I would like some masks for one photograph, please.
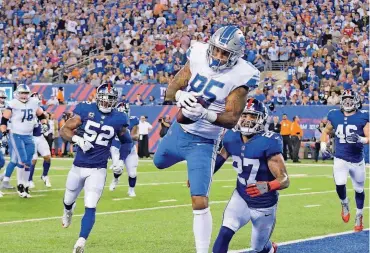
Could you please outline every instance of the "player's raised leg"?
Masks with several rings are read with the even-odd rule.
[[[83,175],[82,169],[79,167],[72,165],[72,169],[69,172],[67,178],[66,184],[66,188],[63,201],[64,207],[64,213],[62,219],[62,226],[65,228],[69,227],[71,223],[72,219],[73,212],[76,205],[75,202],[79,194],[83,188],[86,175]]]
[[[247,204],[243,198],[239,194],[235,189],[225,209],[223,216],[223,220],[222,225],[216,240],[213,247],[213,253],[228,253],[229,244],[232,238],[237,231],[242,227],[249,222],[250,218],[250,211]]]
[[[336,189],[338,196],[341,201],[342,208],[341,215],[344,222],[346,223],[348,222],[350,218],[350,214],[349,201],[347,197],[346,188],[347,179],[349,170],[350,163],[347,162],[339,158],[334,158],[334,163],[333,170],[334,180],[336,185]]]
[[[105,168],[99,168],[97,169],[83,169],[85,174],[90,174],[86,178],[84,187],[85,195],[84,199],[85,205],[85,212],[81,222],[81,228],[79,237],[73,249],[77,252],[83,252],[84,246],[85,248],[85,243],[94,225],[95,221],[96,206],[103,192],[104,187],[107,173]]]
[[[278,247],[273,243],[270,240],[275,224],[276,218],[276,213],[277,205],[268,208],[250,209],[252,225],[251,247],[254,251],[260,253],[275,253]]]
[[[217,153],[216,153],[218,145],[215,140],[206,139],[202,137],[186,135],[188,136],[187,145],[182,149],[186,154],[186,158],[188,169],[188,177],[190,185],[190,188],[194,218],[193,223],[193,229],[197,253],[206,253],[209,249],[212,231],[212,217],[208,201],[208,196],[210,189],[214,167],[215,160]],[[183,143],[186,143],[185,139]],[[209,154],[211,155],[204,155]]]
[[[137,179],[137,169],[139,160],[138,155],[136,152],[136,147],[134,146],[131,151],[131,152],[124,161],[128,176],[128,185],[129,183],[128,195],[131,197],[135,197],[136,195],[134,188],[135,188]]]
[[[352,164],[352,165],[349,170],[349,173],[351,177],[353,188],[354,186],[356,205],[356,212],[355,225],[354,229],[357,233],[363,230],[363,210],[365,197],[364,186],[364,182],[366,177],[365,162],[363,161],[361,162],[356,164]]]

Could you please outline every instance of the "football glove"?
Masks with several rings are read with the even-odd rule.
[[[357,134],[353,134],[346,137],[346,142],[351,143],[360,143],[365,144],[367,143],[367,139],[366,138],[361,136]]]
[[[205,108],[199,103],[196,103],[193,107],[187,106],[184,107],[186,108],[182,108],[182,112],[184,116],[194,121],[198,121],[200,119],[204,119],[212,123],[217,120],[217,115],[216,113]]]
[[[7,133],[8,132],[3,132],[1,138],[1,145],[2,147],[6,147],[8,142]]]
[[[280,183],[276,180],[274,180],[270,182],[265,181],[261,181],[257,182],[254,184],[247,185],[246,192],[246,193],[252,197],[257,197],[262,195],[270,191],[278,190],[280,187]]]
[[[327,143],[325,142],[321,142],[320,145],[320,150],[322,153],[326,153],[327,151]]]
[[[41,132],[43,133],[47,133],[45,132],[49,131],[49,129],[50,129],[48,124],[42,124],[41,127]]]
[[[92,148],[94,148],[94,147],[89,141],[83,140],[85,139],[79,136],[75,135],[72,137],[72,141],[80,147],[84,153],[85,153]]]
[[[190,107],[194,106],[197,102],[196,96],[198,95],[199,97],[199,94],[192,92],[188,92],[180,90],[178,90],[175,95],[175,98],[177,102],[177,106],[181,108],[181,107],[190,106]]]

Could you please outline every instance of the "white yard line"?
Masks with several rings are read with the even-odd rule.
[[[189,207],[192,205],[190,204],[180,204],[182,205],[162,206],[155,207],[136,209],[124,210],[116,211],[104,212],[96,213],[96,215],[108,215],[124,213],[138,212],[147,211],[159,210],[164,209],[168,209],[184,207]],[[37,218],[18,220],[2,222],[0,222],[0,225],[16,224],[41,221],[52,220],[61,219],[61,217],[59,216],[55,216],[53,217]],[[320,192],[313,192],[294,194],[281,194],[280,197],[289,197],[307,195],[323,194],[336,192],[334,191],[324,191]],[[210,204],[220,204],[229,202],[229,200],[226,200],[222,201],[211,201]],[[83,216],[83,214],[76,214],[73,216],[79,217]],[[351,189],[347,190],[350,191],[354,191]],[[368,189],[370,188],[366,188],[364,189]]]
[[[311,190],[313,188],[301,188],[298,190],[302,191]]]
[[[322,205],[316,204],[318,205],[307,205],[303,207],[307,208],[319,207]]]
[[[323,239],[338,236],[356,233],[359,233],[352,230],[349,231],[342,232],[338,233],[335,233],[319,236],[312,237],[308,238],[295,240],[279,243],[277,243],[279,247],[280,246],[288,245],[311,241]],[[253,249],[249,248],[247,249],[233,250],[227,252],[230,253],[239,253],[252,250]],[[368,229],[364,229],[363,231],[369,231],[369,227]]]
[[[133,198],[115,198],[111,200],[115,201],[127,200],[131,200]]]
[[[165,200],[157,201],[160,203],[175,202],[178,200],[174,199],[168,199],[170,200]]]

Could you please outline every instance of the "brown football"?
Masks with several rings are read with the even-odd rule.
[[[182,108],[180,108],[177,114],[176,118],[178,123],[183,124],[191,124],[195,122],[195,121],[192,120],[183,115],[182,110]],[[208,108],[210,104],[210,103],[201,97],[197,97],[197,102],[201,104],[204,108]]]

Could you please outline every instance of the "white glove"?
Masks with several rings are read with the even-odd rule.
[[[327,151],[327,143],[325,142],[321,142],[320,145],[320,150],[322,153],[326,153]]]
[[[204,119],[212,123],[217,120],[217,114],[214,112],[204,108],[201,104],[197,103],[192,107],[188,106],[185,106],[185,108],[182,108],[182,112],[184,116],[194,121],[198,121],[200,119]]]
[[[94,146],[88,141],[87,141],[83,138],[77,135],[75,135],[72,137],[72,141],[80,147],[84,153],[85,153],[92,148],[94,148]]]
[[[42,124],[41,127],[41,131],[42,133],[46,133],[49,129],[49,126],[46,124]]]
[[[193,107],[197,101],[196,97],[197,95],[199,96],[200,94],[192,92],[188,92],[180,90],[178,90],[175,95],[175,98],[177,102],[177,105],[179,108],[187,106]]]

